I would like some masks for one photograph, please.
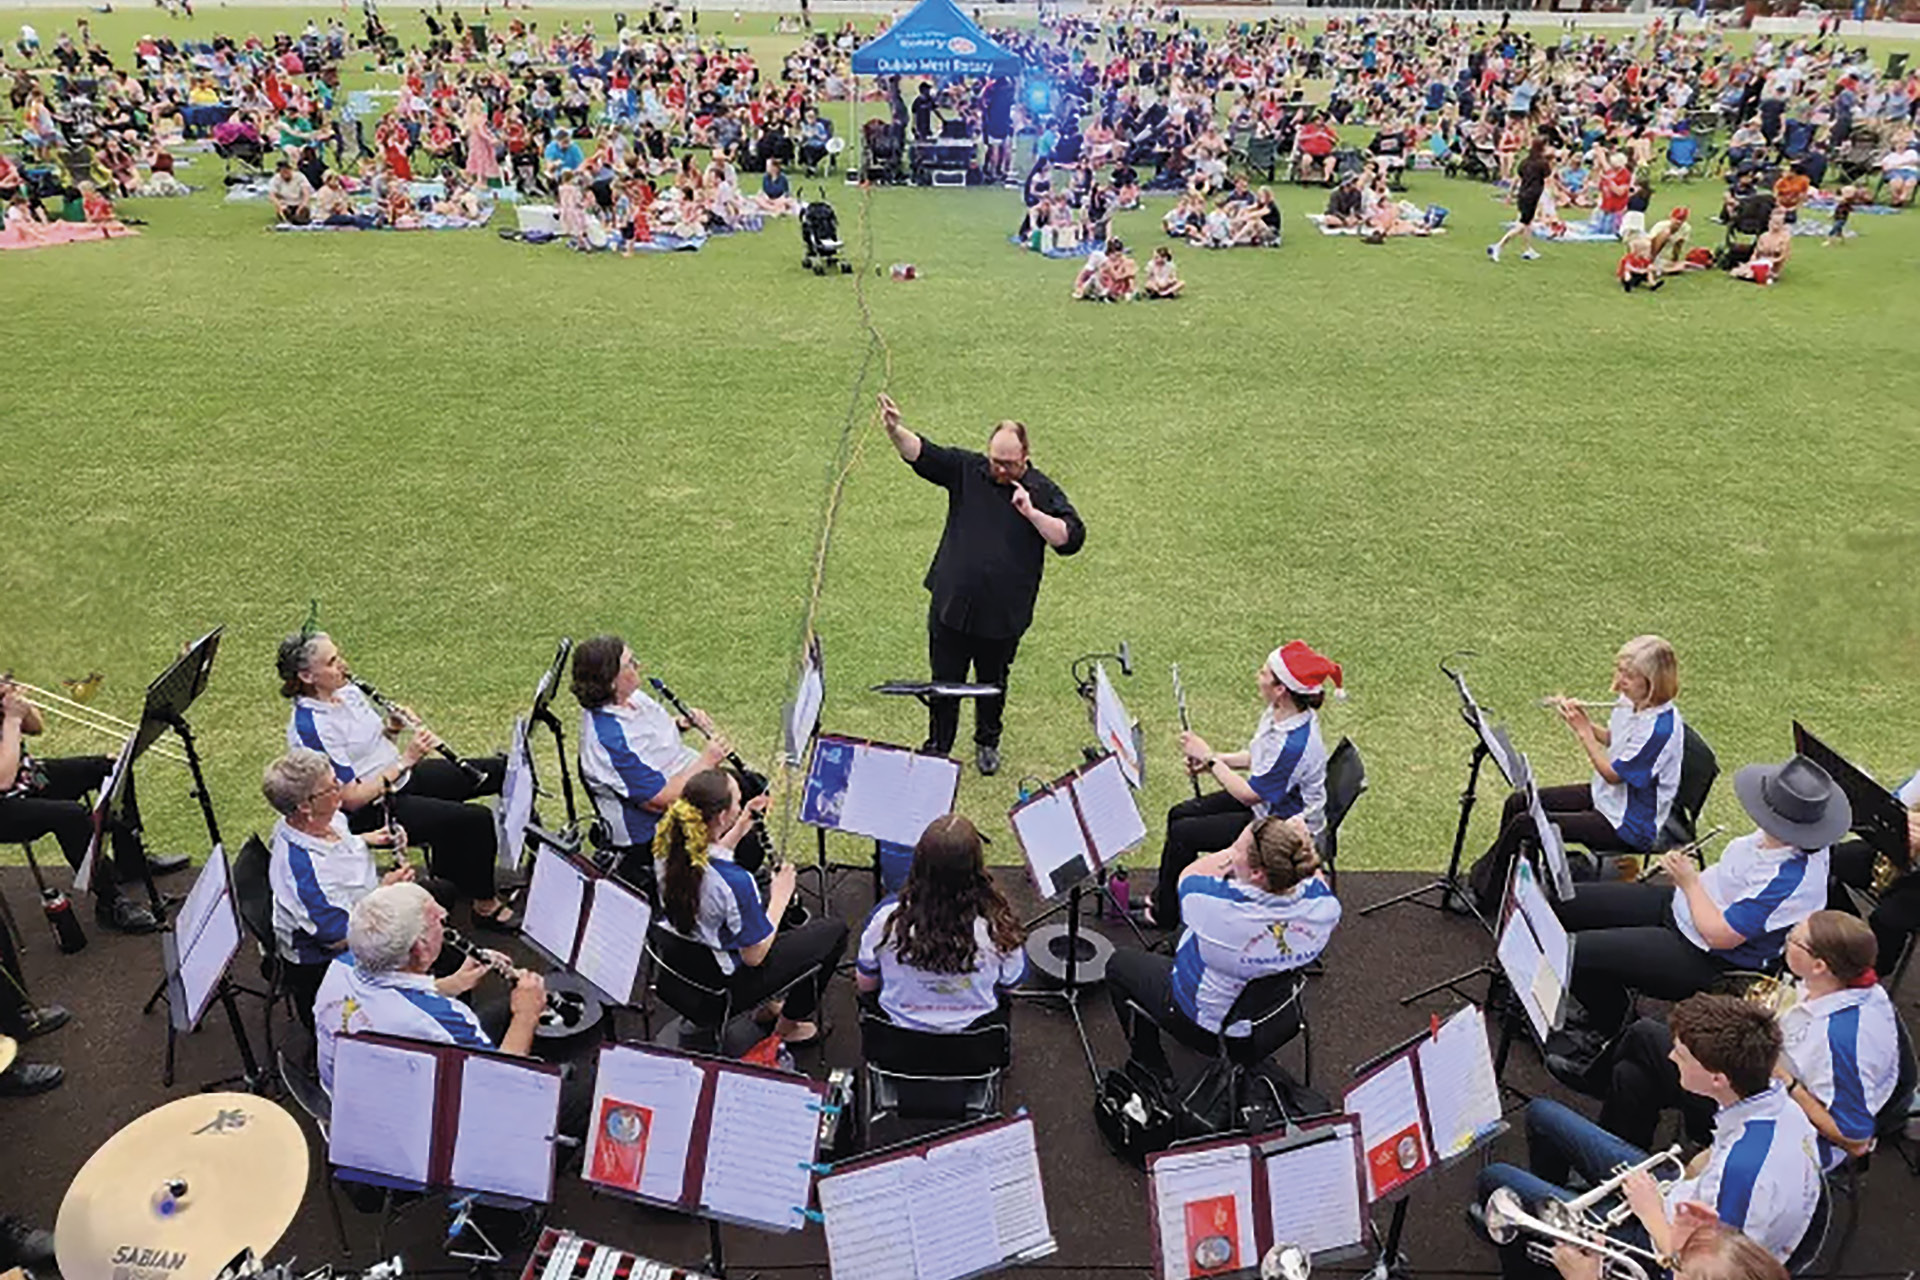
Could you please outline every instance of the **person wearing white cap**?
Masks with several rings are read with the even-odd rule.
[[[1297,639],[1273,650],[1257,670],[1256,683],[1266,707],[1246,751],[1218,754],[1199,734],[1183,731],[1180,744],[1190,774],[1210,776],[1223,790],[1179,803],[1169,810],[1157,884],[1148,916],[1149,923],[1168,928],[1180,926],[1179,882],[1182,871],[1201,854],[1229,847],[1254,818],[1300,816],[1316,839],[1324,827],[1326,752],[1316,719],[1328,680],[1344,697],[1342,668]]]

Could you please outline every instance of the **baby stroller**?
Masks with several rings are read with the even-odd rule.
[[[843,243],[839,235],[835,211],[825,199],[823,188],[819,199],[802,204],[798,220],[805,250],[802,261],[803,269],[808,269],[818,276],[825,276],[831,268],[837,267],[841,274],[850,274],[853,269],[852,263],[841,258]]]

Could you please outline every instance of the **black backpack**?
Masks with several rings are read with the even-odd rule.
[[[1166,1098],[1166,1086],[1150,1073],[1129,1066],[1107,1072],[1093,1101],[1096,1124],[1109,1149],[1120,1158],[1143,1170],[1148,1156],[1171,1146],[1177,1136],[1175,1115]]]

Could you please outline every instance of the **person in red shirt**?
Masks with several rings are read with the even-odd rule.
[[[1629,243],[1627,251],[1619,261],[1616,271],[1616,277],[1620,282],[1624,291],[1629,293],[1644,283],[1650,291],[1658,290],[1664,283],[1664,279],[1657,274],[1654,267],[1654,256],[1650,237],[1636,236]]]
[[[1599,178],[1599,205],[1593,220],[1595,229],[1618,235],[1624,214],[1627,209],[1633,186],[1633,173],[1623,153],[1611,152],[1606,156],[1604,169]]]
[[[1301,180],[1330,181],[1332,174],[1332,155],[1338,141],[1337,134],[1331,126],[1315,114],[1302,126],[1297,139],[1299,158],[1299,176]]]

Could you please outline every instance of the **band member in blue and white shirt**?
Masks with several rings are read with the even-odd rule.
[[[1180,742],[1189,773],[1211,777],[1223,790],[1179,803],[1169,810],[1158,879],[1148,919],[1152,924],[1175,929],[1181,922],[1179,882],[1184,869],[1203,852],[1227,848],[1250,822],[1259,817],[1301,818],[1316,839],[1325,826],[1326,753],[1316,716],[1328,681],[1342,691],[1342,669],[1298,639],[1275,649],[1256,671],[1256,683],[1265,707],[1255,734],[1245,752],[1217,754],[1200,735],[1184,731]]]
[[[325,755],[301,747],[272,762],[264,772],[261,792],[281,817],[270,836],[268,874],[274,931],[279,955],[286,961],[297,1008],[308,1013],[327,964],[346,948],[349,913],[356,902],[381,884],[413,880],[413,871],[405,865],[382,875],[368,846],[406,847],[404,830],[384,828],[363,838],[350,831],[341,808],[342,787]]]
[[[1696,994],[1672,1011],[1673,1059],[1682,1086],[1716,1105],[1711,1143],[1678,1178],[1664,1186],[1645,1170],[1629,1174],[1621,1190],[1634,1216],[1608,1234],[1665,1256],[1673,1253],[1678,1205],[1704,1203],[1726,1224],[1741,1231],[1782,1261],[1790,1256],[1810,1226],[1822,1189],[1813,1124],[1771,1075],[1782,1045],[1780,1029],[1768,1011],[1737,997]],[[1642,1164],[1648,1153],[1557,1102],[1536,1099],[1525,1111],[1529,1168],[1497,1163],[1480,1172],[1477,1189],[1481,1204],[1496,1188],[1510,1187],[1533,1212],[1547,1199],[1568,1200],[1570,1175],[1577,1171],[1591,1186],[1612,1176],[1619,1166]],[[1501,1248],[1502,1272],[1509,1278],[1552,1275],[1529,1257],[1524,1233]]]
[[[446,912],[418,884],[398,883],[376,888],[358,901],[350,913],[347,937],[349,953],[330,965],[320,986],[314,1009],[318,1070],[322,1085],[331,1093],[337,1036],[344,1034],[373,1032],[477,1049],[493,1049],[524,1056],[530,1054],[539,1018],[546,1006],[545,983],[538,973],[515,969],[507,1026],[496,1044],[472,1009],[458,997],[472,990],[490,970],[471,957],[453,974],[436,979],[431,973],[444,944]]]
[[[1777,1012],[1784,1049],[1773,1073],[1819,1132],[1822,1162],[1828,1169],[1870,1148],[1878,1114],[1892,1096],[1900,1068],[1896,1015],[1874,969],[1875,939],[1865,923],[1840,911],[1821,910],[1794,927],[1788,936],[1786,958],[1797,984],[1784,990],[1789,1002]],[[1663,1020],[1644,1017],[1629,1030],[1610,1069],[1610,1087],[1599,1119],[1603,1127],[1634,1145],[1650,1147],[1663,1109],[1680,1108],[1690,1135],[1704,1137],[1713,1119],[1712,1104],[1683,1090],[1672,1056],[1672,1036]]]
[[[1576,933],[1570,986],[1594,1030],[1608,1037],[1621,1029],[1635,989],[1655,999],[1676,1000],[1709,987],[1728,969],[1759,969],[1780,956],[1789,930],[1826,904],[1829,844],[1850,828],[1850,804],[1825,771],[1799,754],[1782,765],[1754,765],[1741,769],[1734,779],[1735,794],[1759,830],[1730,843],[1714,866],[1701,871],[1688,855],[1670,851],[1661,862],[1674,887],[1648,883],[1584,883],[1555,908],[1569,931]]]
[[[652,843],[660,904],[654,939],[668,965],[704,985],[728,988],[735,1011],[747,1011],[775,998],[783,1001],[774,1032],[790,1045],[812,1043],[820,1034],[813,1018],[819,994],[844,953],[848,933],[845,921],[817,917],[791,928],[785,919],[798,882],[795,863],[784,863],[772,873],[765,903],[752,874],[736,863],[732,854],[751,829],[750,807],[742,802],[738,783],[730,773],[707,768],[686,781],[683,792],[662,817]],[[751,808],[764,809],[765,796],[752,800]]]
[[[392,821],[407,830],[413,843],[427,849],[430,868],[470,900],[474,925],[511,931],[519,927],[514,911],[500,900],[494,884],[498,845],[494,814],[486,806],[464,802],[500,792],[505,765],[502,755],[467,761],[482,772],[481,783],[447,760],[427,757],[440,746],[440,738],[423,725],[406,726],[381,714],[355,684],[340,650],[324,631],[287,636],[280,646],[277,663],[282,695],[293,703],[287,730],[287,747],[315,750],[327,756],[342,787],[341,803],[353,831],[366,834]],[[394,740],[405,732],[406,744],[397,746]]]
[[[1678,691],[1677,662],[1672,646],[1659,636],[1643,635],[1628,641],[1616,655],[1611,689],[1618,695],[1605,729],[1593,724],[1582,704],[1563,697],[1549,700],[1585,751],[1593,771],[1587,783],[1539,788],[1543,809],[1567,842],[1595,852],[1646,852],[1654,849],[1678,789],[1685,728],[1674,701]],[[1497,913],[1514,857],[1535,835],[1524,788],[1508,796],[1498,838],[1468,874],[1478,910],[1489,919]]]
[[[1172,958],[1141,950],[1118,950],[1108,963],[1107,982],[1117,1015],[1130,1040],[1132,1063],[1166,1078],[1169,1069],[1159,1038],[1160,1027],[1185,1027],[1209,1034],[1241,1037],[1253,1033],[1247,1020],[1284,1001],[1292,974],[1320,956],[1340,919],[1341,906],[1319,872],[1319,855],[1303,817],[1264,817],[1241,830],[1229,847],[1195,860],[1181,876],[1180,888],[1185,926]],[[1290,1039],[1299,1026],[1297,1011],[1267,1030],[1276,1046]]]
[[[642,691],[639,666],[632,651],[619,636],[602,635],[577,646],[572,661],[572,692],[582,708],[579,759],[581,777],[613,845],[626,851],[619,870],[623,878],[650,891],[652,882],[652,842],[661,815],[679,798],[686,782],[698,772],[717,767],[727,756],[729,746],[700,709],[693,709],[691,722],[682,722]],[[710,734],[702,749],[696,750],[683,743],[681,733],[697,726]]]
[[[904,1028],[931,1032],[953,1032],[1006,1016],[1002,994],[1025,976],[1024,929],[985,868],[981,836],[968,818],[947,814],[930,823],[915,846],[911,867],[901,893],[876,905],[862,933],[856,963],[856,983],[862,996],[873,998],[888,1019]]]

